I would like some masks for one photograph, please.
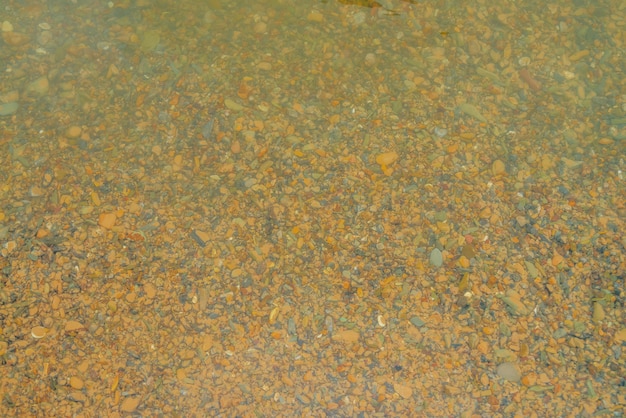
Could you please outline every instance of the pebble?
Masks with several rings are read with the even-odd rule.
[[[334,334],[332,338],[333,340],[334,341],[346,343],[350,343],[357,342],[359,339],[360,335],[357,331],[351,330],[343,330]]]
[[[28,84],[25,90],[26,94],[29,95],[39,96],[43,96],[48,93],[49,89],[49,82],[47,77],[44,76],[39,78]]]
[[[459,111],[467,115],[472,117],[477,120],[484,123],[487,123],[488,121],[479,111],[474,105],[467,103],[463,103],[457,107],[457,111]]]
[[[474,258],[476,253],[472,245],[471,244],[467,244],[462,247],[462,256],[465,256],[466,258],[472,260],[470,259]]]
[[[519,294],[518,293],[510,289],[504,294],[499,296],[508,307],[511,313],[515,315],[522,316],[530,314],[531,310],[522,302]]]
[[[12,240],[11,241],[7,241],[3,246],[2,253],[2,255],[6,257],[7,255],[11,253],[17,248],[17,244],[16,241]]]
[[[76,331],[84,329],[84,326],[80,322],[72,320],[71,320],[67,322],[64,329],[66,330],[64,331]]]
[[[194,239],[200,246],[205,247],[209,240],[210,240],[210,236],[207,232],[199,230],[193,230],[191,234],[192,239]]]
[[[557,252],[555,251],[552,259],[551,264],[556,267],[557,266],[563,262],[565,260],[564,257]]]
[[[522,80],[534,91],[540,91],[542,88],[542,84],[536,79],[533,76],[526,68],[522,68],[519,72],[519,75]]]
[[[224,102],[225,105],[228,109],[236,111],[240,111],[244,109],[244,107],[231,99],[225,99]]]
[[[19,98],[19,91],[17,90],[12,90],[0,95],[0,102],[5,103],[14,102],[18,102]]]
[[[31,197],[40,197],[44,195],[45,193],[44,189],[41,188],[41,187],[34,185],[35,186],[31,186],[29,190],[29,193]]]
[[[36,339],[40,339],[44,337],[50,331],[46,328],[41,326],[36,326],[32,328],[31,332],[31,336]]]
[[[391,168],[389,166],[395,162],[399,157],[398,153],[391,151],[393,152],[388,152],[380,154],[376,157],[376,163],[379,164],[381,170],[385,175],[390,176],[395,171]]]
[[[572,61],[577,61],[589,55],[591,51],[587,50],[582,50],[570,55],[569,60]]]
[[[1,31],[4,32],[11,32],[15,29],[14,28],[11,22],[7,21],[3,21],[1,27]]]
[[[128,397],[121,403],[120,407],[120,411],[125,412],[129,412],[127,413],[133,412],[136,410],[140,403],[140,398],[138,397]]]
[[[313,11],[308,14],[307,19],[309,21],[321,23],[322,22],[324,17],[323,14],[317,11]]]
[[[254,32],[258,34],[262,34],[266,32],[267,30],[267,24],[264,22],[257,22],[254,26]]]
[[[596,324],[598,324],[603,321],[606,315],[604,311],[604,309],[601,303],[597,301],[593,303],[592,308],[592,321]]]
[[[397,153],[392,151],[393,152],[387,152],[380,154],[376,157],[376,161],[379,165],[383,166],[388,166],[396,161],[399,157]]]
[[[4,103],[0,104],[0,116],[6,116],[11,115],[15,113],[19,107],[19,104],[16,102],[11,102],[7,103]]]
[[[87,402],[87,396],[81,392],[77,391],[74,391],[67,395],[67,398],[72,401],[75,402],[83,403]]]
[[[156,287],[151,283],[146,283],[143,288],[147,298],[149,299],[153,299],[156,295]]]
[[[143,34],[140,47],[143,52],[149,52],[155,50],[160,41],[160,34],[155,30],[148,30]]]
[[[20,46],[28,43],[30,39],[27,35],[17,32],[9,31],[11,32],[3,32],[2,37],[5,43],[11,46]]]
[[[394,383],[394,391],[402,397],[402,398],[407,399],[411,397],[413,393],[413,391],[411,387],[407,385],[397,384],[399,383]]]
[[[513,382],[519,382],[521,379],[521,373],[515,364],[510,362],[506,362],[497,366],[497,374],[502,378],[508,381]]]
[[[562,157],[561,160],[565,165],[568,168],[576,168],[582,165],[583,163],[582,161],[578,161],[569,159],[564,157]]]
[[[418,328],[420,328],[424,326],[425,325],[425,321],[416,316],[414,316],[409,320],[411,324]]]
[[[448,132],[448,130],[444,128],[439,127],[435,127],[434,132],[437,137],[442,138],[446,136]]]
[[[117,218],[115,213],[101,213],[99,216],[98,224],[102,227],[106,229],[110,229],[115,225],[116,219]]]
[[[492,165],[492,174],[496,176],[501,175],[506,173],[506,168],[504,163],[500,160],[495,160]]]
[[[74,389],[80,390],[81,389],[84,387],[84,381],[80,378],[76,376],[72,376],[69,381],[70,386]]]
[[[213,131],[214,121],[214,119],[211,119],[211,120],[205,123],[202,127],[201,131],[203,138],[208,139],[210,138]]]
[[[434,248],[431,252],[429,257],[430,263],[436,267],[441,267],[441,266],[443,262],[443,257],[442,253],[438,248]]]
[[[71,139],[78,138],[82,132],[82,129],[78,126],[71,126],[66,132],[66,136]]]
[[[37,40],[38,44],[44,46],[48,44],[53,38],[52,32],[50,31],[42,31],[39,35],[38,33]]]

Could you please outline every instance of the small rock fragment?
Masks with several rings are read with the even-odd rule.
[[[140,398],[138,397],[129,397],[124,400],[120,406],[120,411],[125,412],[134,412],[137,408],[138,407],[140,402]]]
[[[65,331],[75,331],[84,329],[84,326],[80,322],[71,320],[67,322],[65,326]]]
[[[44,337],[49,331],[47,328],[40,326],[36,326],[32,328],[31,332],[31,336],[36,339],[40,339]]]
[[[84,403],[88,400],[87,399],[86,395],[81,392],[77,391],[74,391],[67,395],[67,399],[74,402]]]
[[[193,230],[191,234],[192,239],[198,243],[201,247],[205,247],[209,240],[210,240],[210,236],[207,232],[199,230]]]
[[[402,398],[407,399],[411,397],[413,392],[411,387],[407,385],[403,385],[396,383],[394,383],[394,391],[399,394]]]
[[[15,113],[18,109],[20,105],[16,102],[10,102],[8,103],[0,103],[0,116],[8,116]]]
[[[442,253],[438,248],[434,248],[431,252],[429,257],[430,263],[436,267],[441,267],[441,266],[443,262],[443,257]]]
[[[267,24],[264,22],[257,22],[253,27],[254,32],[258,34],[262,34],[266,32],[267,32]]]
[[[79,137],[82,131],[82,129],[78,126],[72,126],[66,131],[66,135],[67,137],[72,139],[77,138]]]
[[[360,335],[357,331],[351,330],[342,330],[333,335],[332,339],[335,341],[339,342],[350,343],[357,342],[359,339]]]
[[[492,165],[492,173],[495,177],[496,176],[502,175],[506,173],[506,168],[504,163],[500,160],[495,160]]]
[[[521,373],[515,364],[510,362],[506,362],[497,366],[497,374],[502,378],[511,382],[519,382],[521,379]]]
[[[519,294],[513,290],[509,289],[505,294],[500,296],[504,303],[508,306],[512,314],[523,316],[521,315],[527,315],[531,312],[526,305],[522,302]]]
[[[5,43],[11,46],[20,46],[25,44],[29,42],[30,38],[26,35],[22,33],[16,32],[3,32],[2,37]]]
[[[235,111],[240,111],[244,109],[244,107],[233,100],[231,99],[225,99],[224,102],[225,106],[229,109]]]
[[[156,295],[156,290],[155,286],[151,283],[146,283],[144,286],[144,291],[148,299],[153,299]]]
[[[396,161],[399,157],[397,153],[392,151],[393,152],[388,152],[380,154],[376,157],[376,162],[381,166],[388,166]]]
[[[28,84],[25,90],[26,94],[31,96],[35,96],[39,97],[47,94],[49,90],[49,82],[47,77],[44,76],[39,78]]]
[[[6,21],[3,21],[0,27],[0,30],[3,32],[12,32],[14,29],[14,27],[11,22],[4,20]]]
[[[595,324],[601,323],[600,322],[604,319],[606,315],[604,311],[604,309],[601,303],[596,301],[597,302],[593,302],[593,308],[592,319]]]
[[[81,389],[84,387],[84,383],[82,379],[76,376],[72,376],[69,381],[71,387],[74,389],[80,390]]]
[[[476,107],[468,103],[463,103],[457,107],[457,111],[459,111],[467,115],[472,117],[477,120],[484,123],[487,123],[488,121],[479,111]]]
[[[419,328],[423,327],[425,324],[425,322],[420,318],[416,316],[415,316],[410,319],[410,323],[416,327]]]
[[[519,75],[522,80],[534,91],[540,91],[542,88],[542,84],[536,79],[533,76],[526,68],[524,68],[519,71]]]
[[[307,19],[308,21],[317,22],[319,23],[322,22],[324,17],[323,14],[317,11],[313,11],[308,14]]]
[[[110,229],[115,225],[116,219],[116,214],[114,213],[101,213],[99,216],[98,224],[102,227],[106,229]]]

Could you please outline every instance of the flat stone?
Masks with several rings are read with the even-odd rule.
[[[17,112],[19,105],[17,102],[10,102],[8,103],[1,103],[0,106],[0,116],[8,116],[13,114]]]
[[[521,377],[521,373],[518,368],[514,363],[510,362],[506,362],[497,366],[496,370],[498,375],[502,378],[511,382],[515,382],[516,383],[520,381]]]

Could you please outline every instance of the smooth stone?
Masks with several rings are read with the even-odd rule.
[[[423,327],[425,324],[425,322],[423,320],[416,316],[410,318],[410,323],[416,327],[419,328]]]
[[[4,32],[12,32],[14,29],[14,27],[11,22],[5,20],[5,21],[2,22],[1,27],[1,31]]]
[[[7,116],[15,113],[19,107],[19,104],[16,102],[10,102],[8,103],[4,103],[0,104],[0,116]]]
[[[42,76],[29,84],[26,88],[26,92],[33,95],[38,96],[43,96],[48,93],[49,89],[49,82],[46,76]]]
[[[515,364],[510,362],[506,362],[497,366],[497,375],[506,380],[513,382],[519,382],[521,379],[521,373]]]
[[[224,102],[225,105],[228,109],[236,111],[240,111],[244,109],[244,107],[231,99],[225,99]]]
[[[436,248],[431,251],[430,256],[430,263],[435,266],[438,267],[442,266],[443,260],[443,256],[441,252],[438,248]]]
[[[492,165],[492,174],[498,176],[496,175],[500,175],[505,174],[506,170],[506,167],[504,163],[500,160],[495,160]]]
[[[25,44],[29,42],[31,38],[25,34],[19,32],[15,32],[11,31],[12,32],[2,32],[2,37],[5,43],[11,46],[20,46]]]
[[[77,138],[79,137],[82,132],[82,129],[78,126],[71,126],[71,127],[67,129],[66,134],[67,137],[72,139]]]
[[[384,165],[387,166],[395,162],[399,157],[398,153],[391,151],[393,152],[388,152],[380,154],[376,157],[376,163],[382,166]]]

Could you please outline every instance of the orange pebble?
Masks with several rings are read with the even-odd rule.
[[[386,166],[388,166],[395,162],[399,157],[397,153],[392,151],[380,154],[376,157],[376,161],[381,167]]]
[[[115,225],[116,219],[117,217],[115,213],[101,213],[99,216],[98,224],[102,227],[106,229],[110,229],[111,228]]]
[[[485,335],[491,335],[495,333],[495,329],[491,327],[483,327],[483,329],[482,330]]]
[[[555,251],[552,260],[552,264],[553,266],[557,266],[563,262],[565,258]]]

